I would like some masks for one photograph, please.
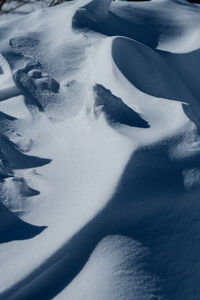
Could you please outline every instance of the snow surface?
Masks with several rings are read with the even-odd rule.
[[[0,300],[70,299],[123,300],[142,299],[200,299],[199,275],[199,236],[200,138],[199,134],[200,56],[200,7],[185,0],[154,0],[147,2],[133,2],[102,0],[75,0],[54,7],[38,10],[30,14],[0,20],[0,200]]]

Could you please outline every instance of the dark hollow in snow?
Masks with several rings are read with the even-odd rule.
[[[0,111],[0,123],[3,121],[13,121],[18,119],[14,117],[4,113]]]
[[[20,193],[22,197],[32,197],[40,194],[40,192],[28,186],[27,182],[26,181],[23,177],[13,177],[12,181],[15,183],[18,188]]]
[[[50,100],[54,100],[55,102],[56,95],[59,91],[60,86],[58,82],[47,74],[46,73],[44,77],[41,70],[41,66],[39,62],[35,64],[27,64],[27,66],[26,67],[19,70],[14,73],[13,78],[17,86],[22,92],[22,93],[26,98],[26,104],[29,105],[33,105],[37,107],[40,111],[44,111]],[[40,78],[35,78],[35,76],[36,71],[40,72],[41,76]],[[31,71],[35,71],[35,72],[31,72]]]
[[[96,84],[93,89],[94,89],[95,97],[95,106],[96,108],[101,107],[101,110],[105,113],[107,120],[110,124],[117,123],[130,126],[132,127],[149,128],[149,124],[145,120],[140,117],[138,113],[137,113],[123,102],[119,97],[117,97],[111,93],[111,91],[107,89],[103,86],[99,84]]]
[[[7,168],[11,169],[22,169],[38,167],[42,166],[51,162],[51,159],[36,157],[37,156],[32,156],[26,155],[22,152],[20,150],[14,143],[10,141],[7,137],[0,133],[0,157],[3,161],[7,161],[8,163]]]
[[[8,177],[12,177],[13,175],[13,171],[9,166],[9,162],[6,160],[1,151],[1,148],[0,150],[0,180],[1,180]]]
[[[8,209],[0,202],[0,243],[4,243],[9,242],[15,240],[21,240],[33,238],[35,236],[41,233],[46,227],[44,226],[38,226],[32,225],[23,221],[12,212]]]

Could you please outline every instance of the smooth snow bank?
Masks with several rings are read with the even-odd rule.
[[[71,284],[70,284],[68,288],[58,295],[55,299],[60,300],[69,299],[76,300],[83,298],[90,300],[94,299],[99,300],[103,299],[108,300],[131,300],[136,297],[139,300],[148,299],[152,299],[155,289],[156,278],[151,277],[151,276],[143,271],[143,265],[142,261],[144,257],[148,252],[148,250],[141,246],[139,243],[128,237],[123,236],[111,235],[101,240],[93,252],[85,267]],[[73,293],[75,289],[78,293]],[[88,282],[90,282],[89,288],[88,286]]]

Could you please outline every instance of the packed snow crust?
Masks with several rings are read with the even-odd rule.
[[[62,299],[78,300],[83,298],[89,300],[200,299],[199,275],[199,238],[200,138],[199,134],[200,56],[200,7],[185,0],[154,0],[146,2],[134,2],[102,0],[75,0],[50,8],[38,10],[30,14],[0,20],[0,205],[0,300]]]

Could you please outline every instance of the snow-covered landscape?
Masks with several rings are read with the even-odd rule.
[[[107,0],[73,0],[51,7],[44,7],[37,3],[35,11],[0,16],[0,268],[0,300],[155,300],[200,300],[200,94],[200,5],[187,0],[115,1]]]

